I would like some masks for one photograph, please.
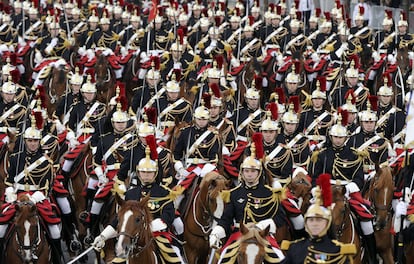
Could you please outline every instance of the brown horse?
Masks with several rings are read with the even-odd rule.
[[[238,75],[236,79],[238,90],[237,90],[235,95],[234,95],[236,102],[241,106],[244,102],[244,95],[247,89],[252,87],[252,82],[254,79],[255,75],[257,75],[261,74],[262,70],[262,68],[260,64],[255,57],[249,61],[249,62],[245,64],[243,68]],[[261,93],[261,96],[263,96],[263,93]],[[264,100],[262,100],[263,104]]]
[[[357,249],[357,253],[354,258],[354,263],[361,263],[361,243],[360,238],[357,232],[356,225],[352,215],[350,206],[345,196],[346,190],[344,186],[340,185],[333,185],[332,188],[333,203],[332,214],[332,224],[333,230],[337,238],[341,242],[346,243],[350,243],[355,245]]]
[[[289,182],[288,187],[292,195],[296,197],[299,201],[298,205],[299,205],[302,213],[305,214],[310,205],[310,199],[312,198],[311,191],[312,185],[310,180],[308,176],[303,172],[298,172],[294,177],[290,183]]]
[[[394,184],[390,167],[378,168],[375,170],[377,172],[371,182],[367,196],[372,203],[372,208],[375,213],[375,222],[374,222],[377,250],[385,264],[390,263],[394,263],[392,251],[393,247],[393,238],[391,234],[392,215],[391,214],[391,204],[393,196]]]
[[[94,67],[95,69],[96,78],[97,98],[100,102],[106,103],[110,101],[110,100],[115,94],[116,78],[114,70],[111,65],[106,56],[102,54],[97,55],[97,60]]]
[[[255,227],[250,227],[246,226],[242,223],[240,223],[240,229],[242,236],[240,239],[240,246],[238,251],[237,260],[237,264],[260,264],[264,262],[266,253],[266,248],[268,244],[266,237],[269,233],[270,226],[263,230],[260,230]]]
[[[68,79],[67,75],[70,69],[65,65],[59,64],[57,67],[47,66],[51,68],[43,84],[45,88],[47,104],[47,108],[48,116],[51,117],[55,111],[58,103],[63,95],[65,94],[68,86]]]
[[[9,241],[6,245],[5,253],[6,251],[5,263],[32,263],[45,264],[50,262],[49,257],[50,249],[47,241],[46,236],[40,221],[39,215],[37,211],[36,205],[32,203],[27,195],[21,195],[18,200],[15,206],[16,212],[12,229],[9,236]]]
[[[7,171],[9,166],[8,157],[9,159],[9,154],[12,153],[15,146],[16,139],[17,139],[16,135],[9,131],[8,130],[7,135],[0,135],[4,138],[7,137],[9,138],[9,142],[7,144],[3,143],[0,148],[0,197],[4,197],[3,196],[5,189],[5,184],[4,182],[7,176]]]
[[[225,177],[215,172],[210,172],[201,180],[200,189],[196,194],[190,206],[190,209],[184,219],[184,238],[187,242],[184,246],[185,253],[190,264],[197,263],[204,263],[207,258],[209,251],[209,247],[208,238],[212,228],[217,219],[222,216],[224,208],[224,202],[222,196],[222,191],[227,189],[228,182]]]
[[[122,258],[127,258],[129,264],[140,263],[158,263],[155,253],[155,247],[154,238],[150,226],[152,219],[150,211],[147,205],[150,197],[148,196],[144,197],[141,201],[132,200],[124,201],[116,194],[116,199],[120,207],[118,215],[119,222],[117,227],[118,235],[118,240],[116,247],[117,255]]]
[[[138,55],[133,55],[125,65],[122,82],[123,81],[125,83],[125,87],[126,95],[129,101],[131,102],[134,94],[134,89],[138,87],[138,74],[141,67],[140,63],[140,59]]]

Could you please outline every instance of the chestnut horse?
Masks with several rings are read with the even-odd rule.
[[[3,134],[2,132],[0,135],[0,139],[1,137],[3,141],[7,138],[8,138],[9,143],[2,143],[0,147],[0,197],[4,197],[3,196],[5,189],[5,184],[4,182],[7,176],[7,173],[9,164],[8,162],[9,154],[12,153],[15,146],[15,143],[17,138],[15,134],[9,131],[8,132]]]
[[[263,230],[258,230],[255,226],[249,227],[240,222],[240,230],[242,235],[240,239],[240,245],[237,256],[237,264],[259,264],[264,263],[265,259],[266,252],[266,248],[269,244],[266,238],[269,233],[270,226]]]
[[[393,237],[391,233],[392,216],[391,214],[394,185],[393,178],[390,167],[379,168],[376,168],[376,173],[374,177],[371,181],[367,196],[372,203],[372,208],[374,212],[375,219],[374,224],[377,250],[384,262],[383,264],[394,263],[392,251],[393,247]]]
[[[355,245],[357,249],[357,253],[353,259],[354,263],[361,263],[361,243],[359,235],[356,228],[356,221],[354,221],[349,203],[345,195],[346,190],[344,186],[340,185],[333,185],[332,188],[333,203],[332,206],[332,224],[333,230],[339,242],[350,243]]]
[[[27,195],[21,195],[15,205],[16,214],[12,228],[8,237],[8,243],[6,243],[5,253],[5,263],[12,263],[16,264],[21,263],[30,263],[45,264],[50,262],[49,258],[50,250],[43,227],[40,221],[40,217],[37,211],[36,205],[32,203]]]
[[[68,84],[68,79],[67,75],[69,71],[68,67],[66,65],[60,64],[56,66],[47,66],[51,68],[48,74],[43,83],[44,88],[45,86],[47,108],[48,116],[51,118],[56,109],[57,105],[61,98],[66,92]]]
[[[288,186],[290,193],[298,199],[298,204],[303,215],[304,214],[305,214],[310,205],[310,199],[312,198],[311,191],[312,186],[310,178],[303,172],[298,172],[293,178],[291,182],[288,185]]]
[[[198,263],[205,263],[209,252],[209,245],[208,238],[213,226],[217,225],[216,220],[222,216],[224,208],[224,203],[222,195],[222,191],[227,189],[228,181],[225,177],[213,171],[207,174],[202,180],[200,185],[200,189],[196,194],[184,219],[184,238],[187,243],[183,246],[189,263],[191,264]]]
[[[155,253],[155,247],[154,238],[150,227],[152,219],[151,213],[148,207],[149,196],[144,197],[141,201],[131,200],[125,201],[116,194],[116,199],[120,207],[118,215],[119,222],[117,227],[118,237],[118,241],[116,245],[116,249],[118,257],[123,258],[128,258],[127,262],[131,264],[140,263],[158,263]]]
[[[106,56],[102,54],[97,55],[97,60],[94,67],[95,68],[96,80],[97,96],[97,100],[103,103],[108,103],[115,94],[116,78],[114,70],[111,65]]]

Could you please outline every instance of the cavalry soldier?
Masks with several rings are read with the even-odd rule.
[[[12,22],[12,26],[17,30],[19,35],[22,35],[22,25],[24,21],[23,19],[22,6],[22,2],[18,1],[14,1],[13,6],[14,13],[13,11],[11,15]]]
[[[116,47],[118,39],[119,38],[117,34],[110,29],[110,22],[109,18],[106,17],[105,12],[99,22],[100,26],[100,28],[95,31],[92,35],[90,39],[86,42],[86,47],[87,49],[96,47],[99,48],[108,48],[114,51]]]
[[[341,106],[342,116],[343,120],[346,120],[347,122],[346,126],[348,131],[348,134],[351,136],[355,134],[360,132],[360,127],[358,124],[358,111],[355,104],[356,103],[356,99],[354,95],[353,90],[349,90],[345,96],[347,98],[345,104]],[[341,111],[338,111],[338,115],[339,113]]]
[[[355,16],[355,26],[350,28],[350,34],[351,34],[348,38],[351,42],[355,38],[359,39],[359,41],[361,45],[362,50],[359,54],[363,53],[367,54],[371,54],[373,42],[373,34],[372,29],[365,25],[364,22],[364,7],[360,6],[359,10],[358,15]]]
[[[413,37],[412,35],[408,33],[408,23],[405,12],[401,11],[399,23],[398,21],[398,30],[396,47],[393,47],[398,50],[407,48],[410,52],[411,51],[414,45],[413,44]]]
[[[208,38],[208,34],[209,30],[210,22],[207,17],[202,17],[199,21],[199,22],[194,25],[191,29],[188,34],[188,41],[191,47],[197,47],[200,42]],[[196,49],[196,53],[199,53],[200,51]]]
[[[237,256],[238,248],[237,240],[240,236],[240,228],[239,223],[248,224],[252,224],[261,230],[268,228],[270,234],[266,237],[266,241],[270,243],[266,245],[265,260],[271,263],[278,263],[284,258],[283,254],[278,247],[273,236],[277,228],[286,224],[284,218],[286,217],[283,209],[281,205],[281,189],[274,189],[264,183],[262,174],[263,170],[261,158],[263,158],[263,153],[256,153],[255,142],[251,146],[251,155],[244,159],[241,165],[240,178],[240,184],[236,187],[230,190],[230,200],[226,205],[222,217],[217,220],[217,224],[212,230],[209,237],[209,243],[211,247],[220,247],[222,238],[228,238],[226,243],[223,248],[219,263],[234,263]]]
[[[198,25],[200,22],[201,16],[201,12],[203,8],[203,5],[202,0],[196,0],[192,6],[192,10],[191,15],[188,22],[189,30],[190,32],[192,28],[197,28],[196,30],[198,29]]]
[[[88,28],[85,30],[81,31],[80,35],[77,38],[76,43],[78,43],[80,47],[85,47],[87,44],[92,42],[92,36],[98,29],[99,18],[96,15],[94,9],[90,17],[89,15],[88,22]]]
[[[295,61],[291,66],[291,71],[287,74],[285,79],[284,80],[280,79],[280,81],[285,82],[284,89],[285,99],[289,102],[291,97],[297,97],[299,98],[303,96],[299,87],[299,83],[301,79],[300,74],[299,76],[300,68],[299,63]]]
[[[277,9],[276,13],[271,12],[273,13],[270,14],[271,24],[266,27],[262,30],[262,40],[265,45],[280,45],[286,35],[289,33],[286,27],[285,27],[280,24],[281,20],[280,9],[280,5],[275,8]]]
[[[18,31],[13,27],[10,15],[5,13],[4,12],[2,19],[2,24],[0,27],[0,44],[5,44],[9,46],[10,45],[18,42]]]
[[[376,124],[378,119],[376,109],[377,111],[377,96],[370,96],[367,105],[367,110],[360,112],[359,120],[361,124],[361,131],[350,138],[347,144],[351,147],[356,149],[359,151],[368,151],[369,156],[364,159],[363,169],[366,179],[367,180],[372,178],[375,174],[375,169],[376,163],[380,168],[388,166],[388,151],[391,147],[387,139],[380,135],[375,132]]]
[[[392,10],[385,10],[385,16],[383,20],[382,27],[383,25],[383,30],[379,31],[376,36],[374,41],[374,50],[375,50],[380,54],[391,54],[394,52],[393,47],[396,39],[395,34],[396,36],[396,33],[393,26],[394,24],[393,19]]]
[[[316,89],[312,93],[311,97],[312,103],[311,109],[306,110],[301,113],[299,122],[298,131],[303,132],[305,136],[307,136],[310,141],[312,151],[316,148],[321,148],[326,141],[326,137],[328,133],[328,129],[331,125],[332,121],[332,116],[330,112],[326,110],[325,103],[327,98],[325,90],[326,88],[326,78],[321,76],[317,78]]]
[[[369,93],[369,89],[359,82],[359,76],[358,67],[355,63],[355,60],[351,60],[350,67],[346,71],[345,75],[346,79],[346,83],[341,87],[335,87],[330,91],[331,103],[332,109],[336,109],[346,103],[346,99],[345,95],[348,95],[347,92],[352,89],[354,94],[356,98],[356,106],[360,111],[365,104]]]
[[[321,174],[328,173],[332,175],[332,183],[344,185],[346,190],[346,197],[349,197],[352,210],[356,213],[359,219],[363,237],[365,242],[365,246],[371,264],[376,262],[376,245],[372,220],[373,216],[369,210],[370,205],[369,202],[363,199],[360,191],[363,187],[365,182],[363,171],[363,158],[358,150],[352,149],[345,144],[348,134],[346,127],[342,123],[342,117],[338,117],[338,123],[331,127],[329,133],[332,144],[319,152],[315,152],[312,158],[312,163],[309,170],[312,176],[313,185],[315,184],[316,176]]]
[[[72,167],[80,152],[83,150],[84,146],[90,142],[92,149],[96,148],[99,136],[103,133],[104,120],[102,120],[106,113],[106,106],[96,100],[96,94],[97,90],[95,84],[91,82],[91,76],[88,74],[87,82],[83,84],[80,90],[82,94],[82,99],[77,104],[73,106],[70,112],[68,124],[68,132],[66,138],[68,141],[70,150],[64,157],[64,161],[62,167],[62,174],[67,180],[72,172]],[[95,186],[90,185],[87,190],[87,200],[92,199],[95,193]]]
[[[157,172],[159,168],[158,165],[156,152],[150,151],[149,145],[145,149],[145,157],[140,160],[136,167],[139,181],[138,185],[128,190],[125,194],[125,201],[132,200],[138,200],[147,199],[143,197],[149,196],[148,206],[152,215],[151,230],[154,234],[154,240],[156,245],[157,255],[161,257],[166,263],[185,263],[177,246],[173,245],[171,239],[167,236],[173,224],[175,213],[173,202],[173,198],[171,190],[156,181]],[[105,246],[105,241],[109,239],[114,238],[118,235],[116,228],[118,224],[118,220],[116,217],[113,222],[104,229],[95,239],[93,243],[94,248],[99,251]],[[114,263],[126,263],[126,260],[118,257],[114,259]],[[116,250],[116,256],[125,256],[127,252],[120,252]]]
[[[142,52],[155,51],[160,55],[166,50],[167,50],[171,43],[174,38],[174,34],[166,30],[163,25],[163,18],[159,13],[155,18],[153,22],[153,27],[151,27],[146,31],[143,39],[141,43],[141,47],[140,49]],[[149,54],[145,54],[146,57]]]
[[[83,83],[83,77],[80,73],[79,67],[75,67],[75,73],[72,73],[69,79],[70,90],[62,96],[60,100],[57,105],[55,114],[60,121],[64,125],[69,121],[69,117],[70,109],[80,101],[82,97],[80,91],[80,89]]]
[[[297,129],[299,125],[299,116],[296,112],[298,108],[294,106],[299,104],[295,99],[294,103],[290,103],[288,111],[284,113],[282,118],[283,132],[278,138],[278,142],[285,144],[287,148],[291,150],[293,157],[293,169],[300,168],[298,167],[306,168],[309,162],[310,150],[309,144],[309,140]]]
[[[200,57],[205,64],[206,63],[212,62],[215,57],[219,55],[224,56],[222,57],[227,58],[227,54],[232,48],[220,38],[221,33],[219,31],[219,25],[215,24],[217,25],[212,27],[208,31],[208,35],[201,40],[197,45],[197,50],[200,51]]]
[[[230,25],[223,33],[223,39],[230,45],[232,49],[235,49],[237,45],[238,40],[241,35],[241,30],[240,23],[241,19],[239,15],[235,14],[230,17],[229,21]]]
[[[44,26],[45,26],[43,21],[41,21],[38,17],[38,12],[37,8],[33,7],[30,7],[28,11],[28,19],[26,18],[24,22],[25,24],[25,30],[24,34],[25,40],[27,40],[29,43],[35,41],[40,37],[42,37],[43,32],[45,31]],[[19,31],[19,35],[23,36],[24,35],[20,33]]]
[[[202,105],[194,111],[194,122],[192,125],[182,128],[180,132],[181,132],[173,152],[174,158],[174,167],[178,174],[179,180],[178,185],[182,187],[184,190],[189,188],[194,182],[196,180],[195,184],[198,184],[197,176],[204,177],[204,175],[216,169],[216,165],[218,161],[220,150],[220,143],[217,130],[213,127],[209,126],[209,120],[210,116],[209,109]],[[176,203],[179,204],[180,200]]]
[[[254,36],[255,31],[254,30],[254,23],[253,19],[250,19],[253,17],[249,17],[249,23],[246,24],[243,29],[243,37],[241,41],[237,43],[237,48],[233,50],[233,54],[236,58],[240,58],[240,61],[247,62],[251,60],[253,58],[259,58],[262,54],[262,41],[258,38]]]
[[[98,222],[104,203],[108,201],[111,195],[110,191],[114,183],[114,178],[117,174],[126,155],[133,146],[134,144],[134,135],[130,132],[131,128],[131,124],[128,123],[130,119],[126,109],[125,101],[122,105],[122,99],[119,95],[117,100],[119,100],[116,111],[114,111],[110,119],[112,129],[107,133],[100,136],[99,141],[94,159],[94,170],[95,174],[92,174],[89,179],[88,186],[97,185],[97,191],[91,206],[89,227],[91,236],[95,237],[99,229]],[[92,241],[92,237],[86,238],[90,244]]]
[[[142,28],[141,27],[140,22],[141,24],[140,17],[135,14],[131,16],[130,21],[130,25],[126,27],[118,33],[119,37],[121,41],[121,46],[125,47],[128,51],[131,50],[137,50],[141,47],[141,43],[145,33],[144,29]]]
[[[39,45],[36,47],[41,54],[43,58],[60,57],[64,58],[67,62],[69,59],[69,49],[71,44],[68,40],[64,38],[60,32],[60,28],[59,23],[55,22],[51,22],[49,26],[49,31],[50,33],[46,36],[38,40]]]
[[[184,98],[179,95],[180,91],[180,87],[178,82],[175,78],[175,74],[173,74],[171,81],[168,81],[165,86],[165,95],[161,96],[158,101],[154,102],[152,106],[157,110],[159,121],[162,122],[157,125],[163,129],[163,130],[174,125],[175,121],[180,122],[185,122],[189,123],[192,119],[192,107],[191,103]]]
[[[308,39],[304,34],[301,28],[301,24],[300,17],[298,17],[291,20],[289,25],[290,31],[281,42],[281,47],[283,47],[283,51],[286,53],[286,52],[290,52],[290,54],[303,54],[307,46],[311,45],[311,43]]]
[[[151,58],[152,62],[151,61],[152,66],[150,70],[147,71],[146,76],[146,80],[143,86],[137,87],[132,99],[131,108],[133,112],[139,116],[143,114],[144,110],[149,108],[165,94],[165,85],[163,85],[161,81],[160,68],[160,64],[159,57],[155,56]],[[141,113],[137,112],[141,110]]]
[[[26,113],[26,107],[22,105],[16,101],[17,85],[11,81],[11,76],[9,76],[9,81],[2,84],[1,91],[1,95],[2,99],[0,102],[0,123],[2,126],[7,127],[11,130],[17,132],[22,123]]]
[[[312,36],[312,41],[314,51],[315,50],[320,51],[330,46],[327,45],[332,44],[335,39],[334,39],[336,35],[337,34],[332,32],[332,23],[329,16],[325,17],[325,21],[320,25],[320,30],[317,32],[319,32],[316,36]],[[328,12],[325,16],[329,14]]]
[[[355,245],[351,244],[344,244],[333,239],[332,231],[330,233],[332,218],[332,213],[330,208],[332,201],[332,197],[327,196],[332,193],[328,190],[323,190],[318,185],[314,196],[316,202],[309,207],[305,215],[305,228],[310,237],[291,242],[286,240],[282,242],[281,247],[282,250],[286,251],[286,257],[282,263],[287,264],[316,263],[326,262],[333,263],[353,263],[353,257],[356,253]],[[320,184],[320,186],[329,186],[329,182],[326,185]],[[325,177],[328,181],[331,175],[325,174],[329,176],[329,177]],[[321,178],[325,175],[321,175],[320,178]]]
[[[30,200],[36,205],[38,211],[47,227],[47,232],[51,242],[53,263],[61,263],[62,250],[61,247],[61,228],[60,226],[61,220],[56,214],[56,206],[50,202],[49,197],[54,175],[53,163],[48,156],[42,153],[40,142],[42,137],[41,132],[36,126],[36,122],[33,115],[32,121],[32,125],[24,131],[23,135],[24,141],[24,149],[20,152],[12,154],[9,159],[10,168],[8,168],[7,177],[5,181],[7,188],[5,192],[5,199],[6,203],[1,214],[4,221],[0,225],[0,240],[3,244],[9,224],[15,213],[15,202],[17,198],[17,194],[29,196]]]
[[[390,76],[384,78],[384,85],[380,87],[377,94],[378,96],[378,108],[377,115],[378,119],[376,127],[376,131],[380,134],[385,138],[395,143],[399,141],[403,135],[406,117],[404,112],[393,104],[392,100],[394,94],[393,91],[392,84],[390,80]]]

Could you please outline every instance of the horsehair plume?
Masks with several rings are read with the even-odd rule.
[[[32,0],[33,6],[36,10],[37,9],[39,8],[39,0]]]
[[[184,34],[183,35],[184,37],[187,36],[188,32],[188,27],[184,25],[185,26],[179,26],[179,30],[180,28],[182,30]]]
[[[276,5],[276,13],[277,15],[281,15],[282,7],[280,5]]]
[[[270,12],[273,12],[275,7],[275,4],[273,3],[269,3],[268,6]]]
[[[392,80],[391,76],[389,72],[384,72],[383,75],[384,85],[387,85],[388,87],[392,87]]]
[[[151,55],[151,60],[154,64],[154,70],[155,70],[159,71],[160,69],[160,57],[155,55],[153,55],[152,57]]]
[[[350,89],[346,92],[345,97],[346,99],[350,98],[348,97],[351,96],[351,103],[354,104],[356,103],[356,96],[353,89]]]
[[[300,74],[301,70],[301,64],[299,60],[294,60],[295,72],[293,73],[298,74]]]
[[[360,60],[357,54],[354,54],[350,56],[349,59],[351,65],[353,60],[354,63],[354,67],[355,69],[359,69],[361,65],[360,62]]]
[[[17,68],[12,70],[9,73],[11,76],[13,82],[15,83],[19,83],[21,78],[21,76],[20,72]]]
[[[203,93],[202,97],[203,103],[204,101],[204,106],[209,109],[211,108],[211,94],[207,93]]]
[[[407,15],[405,11],[401,10],[400,13],[400,19],[404,21],[407,21]]]
[[[149,123],[156,125],[157,123],[157,111],[155,107],[148,107],[147,109],[146,107],[144,111],[147,117]]]
[[[164,16],[164,7],[163,6],[159,6],[158,9],[158,15],[162,17]]]
[[[50,16],[54,16],[55,14],[55,9],[51,7],[51,8],[48,9],[48,13]]]
[[[340,106],[338,109],[338,114],[340,114],[342,119],[341,120],[341,125],[345,127],[348,125],[348,119],[349,113],[346,109],[342,109]]]
[[[108,0],[110,5],[113,5],[113,0]]]
[[[180,45],[183,45],[184,41],[184,33],[183,29],[179,28],[177,31],[177,34]]]
[[[151,155],[151,159],[154,160],[158,160],[158,156],[156,140],[154,135],[149,135],[145,137],[148,147],[149,145]]]
[[[11,14],[11,11],[12,9],[10,5],[6,5],[3,10],[3,12],[9,15]]]
[[[359,8],[359,15],[362,16],[364,15],[365,11],[365,10],[364,6],[360,5]]]
[[[256,153],[255,154],[257,159],[261,160],[264,156],[263,138],[263,134],[260,132],[255,132],[252,136],[252,141],[254,142],[255,146],[256,150],[255,148]]]
[[[386,9],[385,11],[385,15],[388,19],[392,19],[393,17],[392,10],[390,10]]]
[[[296,11],[296,19],[300,21],[302,18],[302,12],[300,11]]]
[[[217,67],[218,69],[222,69],[223,67],[224,62],[224,58],[223,55],[220,54],[215,56],[215,60],[217,63]]]
[[[102,11],[102,17],[105,18],[109,18],[109,13],[107,9],[105,7]]]
[[[378,97],[374,95],[370,95],[369,94],[368,99],[371,105],[371,110],[373,111],[377,111],[378,109]]]
[[[179,69],[174,69],[173,71],[173,75],[175,75],[175,80],[178,82],[180,82],[181,78],[181,70]]]
[[[266,110],[269,110],[271,113],[273,121],[274,120],[278,120],[278,105],[274,102],[269,103],[266,107]]]
[[[221,23],[220,19],[221,21],[220,16],[215,16],[214,19],[216,28],[217,27],[221,26],[220,25],[220,21]]]
[[[141,14],[141,10],[140,6],[136,5],[135,8],[134,12],[135,10],[135,15],[140,16]]]
[[[173,7],[174,5],[175,0],[169,0],[170,7]]]
[[[176,10],[178,10],[179,5],[178,1],[174,1],[172,7]]]
[[[316,8],[315,11],[315,17],[319,18],[321,14],[321,8]]]
[[[255,0],[254,2],[254,6],[259,7],[260,7],[260,1],[259,0]]]
[[[335,0],[337,10],[338,9],[342,8],[341,7],[341,1],[339,0]]]
[[[37,88],[38,94],[38,98],[36,98],[41,100],[41,107],[43,108],[47,108],[46,101],[46,91],[44,86],[42,85],[38,85]]]
[[[80,10],[82,7],[82,0],[77,0],[76,2],[77,4],[77,6]],[[124,1],[123,0],[119,0],[120,7],[121,6],[125,5],[124,4]]]
[[[326,92],[326,76],[318,76],[317,79],[319,81],[320,85],[320,87],[319,87],[321,92]]]
[[[185,14],[189,14],[188,4],[187,3],[183,3],[182,6],[183,9]]]
[[[4,6],[3,2],[0,2],[0,11],[3,11],[4,10]]]
[[[254,78],[255,85],[256,89],[260,91],[261,89],[262,91],[263,85],[263,77],[259,75],[255,75]]]
[[[94,68],[90,68],[86,70],[85,73],[86,75],[90,75],[91,77],[91,83],[95,83],[96,82],[95,77],[95,70]]]
[[[299,96],[294,95],[296,96],[291,96],[289,99],[289,104],[293,104],[295,113],[298,113],[299,111],[299,105],[300,107],[299,101],[300,103],[299,98]]]
[[[43,124],[44,120],[42,116],[42,111],[34,111],[33,109],[32,113],[34,116],[36,128],[40,130],[43,128]]]
[[[125,112],[128,108],[128,100],[126,96],[126,94],[125,83],[123,82],[117,81],[117,87],[119,87],[119,93],[118,100],[120,104],[121,102],[121,110]]]
[[[327,208],[331,206],[332,202],[332,191],[330,182],[331,176],[330,174],[326,173],[324,173],[319,176],[317,180],[317,184],[320,186],[321,190],[321,194],[323,202],[323,206]]]
[[[220,89],[218,84],[217,83],[214,83],[210,84],[210,89],[212,90],[213,94],[216,98],[221,98]]]
[[[284,91],[282,87],[278,87],[274,89],[276,90],[275,91],[278,95],[278,102],[282,104],[285,104],[286,103],[286,99]]]
[[[250,16],[248,17],[249,21],[249,26],[253,26],[254,22],[254,19],[256,19],[252,16]]]
[[[330,12],[324,12],[324,14],[326,21],[330,21],[331,20],[331,16]]]
[[[224,11],[226,10],[226,6],[224,2],[219,2],[219,10]]]
[[[76,62],[76,64],[75,69],[77,67],[79,70],[78,74],[81,75],[83,75],[84,71],[83,73],[84,69],[84,67],[82,63],[78,62]]]
[[[207,8],[203,8],[202,11],[203,16],[207,18],[208,18],[208,9]]]

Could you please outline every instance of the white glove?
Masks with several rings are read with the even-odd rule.
[[[396,56],[395,56],[391,54],[389,54],[387,58],[388,62],[391,64],[395,64],[396,62]]]
[[[86,49],[83,47],[79,47],[78,52],[78,54],[82,57],[86,55]]]
[[[69,148],[72,149],[79,145],[80,143],[74,138],[72,139],[70,139],[69,142]]]
[[[178,172],[178,173],[180,177],[180,179],[183,179],[187,177],[187,176],[191,173],[186,170],[187,169],[181,168]]]
[[[36,204],[37,203],[41,202],[46,199],[45,195],[41,191],[37,191],[33,193],[30,198],[31,201]]]
[[[230,151],[229,150],[224,144],[222,147],[222,155],[230,155]]]
[[[348,197],[350,196],[348,195],[356,192],[359,192],[360,190],[358,186],[353,182],[350,182],[352,183],[348,183],[345,187],[346,188],[346,192],[345,196]]]
[[[212,50],[214,47],[210,46],[208,46],[205,50],[205,54],[210,54]]]
[[[314,61],[316,63],[320,61],[320,59],[319,55],[315,52],[313,53],[312,53],[311,57],[312,61]]]
[[[263,87],[268,87],[268,81],[267,77],[263,77],[262,84]]]
[[[95,250],[100,251],[105,245],[105,241],[108,239],[116,237],[117,233],[117,231],[110,225],[108,225],[101,233],[99,236],[97,236],[92,244]]]
[[[115,96],[111,98],[109,104],[111,106],[116,106],[117,104],[117,99],[116,101],[117,97],[118,96]]]
[[[43,57],[39,51],[36,51],[35,56],[34,62],[37,64],[39,64],[43,59]]]
[[[401,215],[406,215],[407,213],[407,204],[405,202],[401,201],[397,204],[396,209],[395,216],[398,217],[403,216]]]
[[[98,178],[99,182],[98,180],[98,186],[102,186],[102,187],[106,185],[108,182],[109,181],[107,177],[106,176],[102,176]]]
[[[276,179],[273,179],[272,186],[273,189],[281,189],[282,187],[281,183]]]
[[[262,220],[257,223],[256,226],[258,228],[261,230],[265,230],[268,226],[270,227],[269,232],[272,233],[276,233],[276,226],[273,220],[271,219],[264,219],[266,220]]]
[[[173,68],[174,69],[182,69],[182,65],[181,62],[175,62]]]
[[[95,57],[95,53],[92,49],[88,49],[86,52],[87,58],[88,56],[88,61],[90,61]]]
[[[214,227],[210,235],[209,236],[209,243],[210,247],[214,247],[217,248],[220,246],[220,240],[226,236],[224,228],[218,225]]]
[[[47,54],[50,54],[52,52],[53,48],[49,47],[48,46],[45,50],[46,55]]]
[[[56,128],[58,134],[60,134],[64,132],[66,130],[66,126],[65,126],[61,123],[59,119],[58,119],[54,120],[54,121]]]
[[[183,179],[189,175],[190,174],[184,167],[181,161],[177,161],[176,163],[175,161],[174,167],[176,171],[178,174],[179,178]]]
[[[167,226],[165,222],[160,218],[155,218],[157,219],[152,220],[151,225],[151,230],[152,232],[156,232],[161,231],[167,229]]]
[[[101,53],[105,56],[113,55],[114,54],[112,50],[108,48],[106,49]]]
[[[17,199],[17,193],[16,195],[15,191],[13,187],[7,187],[5,191],[5,201],[8,203],[12,203],[16,201]]]
[[[204,165],[200,173],[200,177],[204,177],[207,174],[211,172],[216,169],[216,166],[210,163],[208,163]],[[188,171],[187,173],[189,174]]]

